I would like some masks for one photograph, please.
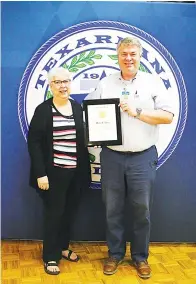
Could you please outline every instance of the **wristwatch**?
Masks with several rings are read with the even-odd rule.
[[[142,108],[136,108],[136,113],[137,113],[135,117],[135,118],[139,118],[142,111]]]

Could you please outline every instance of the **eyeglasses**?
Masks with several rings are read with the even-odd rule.
[[[61,80],[63,81],[59,80],[54,80],[56,81],[52,81],[55,85],[59,87],[60,86],[63,84],[67,84],[71,82],[71,80]]]
[[[137,53],[129,54],[131,53],[119,53],[119,55],[123,58],[127,58],[127,57],[131,58],[135,58],[137,55]]]

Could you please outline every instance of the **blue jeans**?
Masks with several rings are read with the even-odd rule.
[[[107,230],[106,237],[109,250],[109,255],[121,259],[123,258],[126,252],[126,241],[124,235],[124,211],[126,198],[127,198],[131,209],[133,222],[132,223],[131,256],[133,261],[139,262],[145,260],[147,260],[148,256],[150,233],[150,206],[152,202],[152,186],[155,179],[158,156],[157,151],[155,146],[152,147],[142,152],[132,153],[123,152],[123,153],[114,151],[104,147],[100,155],[101,167],[101,178],[103,198],[106,208],[106,216]]]

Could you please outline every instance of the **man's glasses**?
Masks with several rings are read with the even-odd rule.
[[[67,84],[71,82],[71,80],[61,80],[63,81],[59,80],[54,80],[56,81],[52,81],[55,85],[59,87],[63,84],[65,84],[63,85]]]

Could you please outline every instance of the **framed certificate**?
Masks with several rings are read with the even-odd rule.
[[[121,121],[120,110],[119,104],[120,100],[117,98],[113,98],[111,99],[106,99],[84,100],[83,103],[83,107],[85,115],[86,129],[86,140],[88,146],[92,146],[121,145],[122,143]]]

